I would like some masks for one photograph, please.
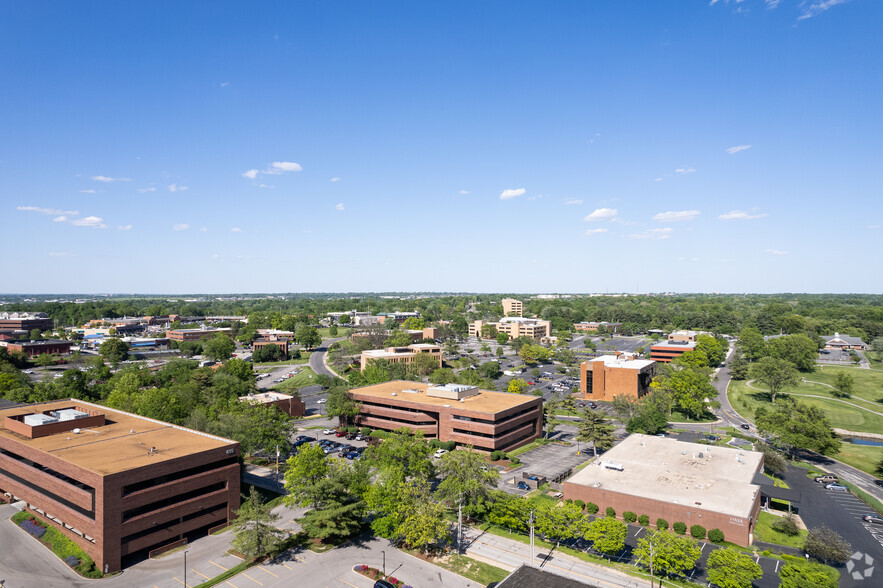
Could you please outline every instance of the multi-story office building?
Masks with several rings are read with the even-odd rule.
[[[602,322],[582,322],[573,324],[576,331],[584,331],[593,332],[602,330],[615,333],[617,332],[618,327],[622,326],[622,323],[600,321]]]
[[[547,337],[551,336],[551,322],[539,319],[512,317],[505,317],[496,322],[489,322],[481,320],[474,321],[468,324],[468,336],[481,337],[482,326],[490,325],[496,328],[497,332],[506,333],[513,339],[522,336],[524,336],[538,340]]]
[[[45,313],[11,312],[4,312],[0,314],[0,331],[30,331],[34,329],[38,329],[42,331],[48,330],[53,328],[53,320]]]
[[[523,303],[519,300],[508,298],[504,298],[501,302],[503,309],[503,315],[507,317],[523,317]]]
[[[481,390],[476,387],[453,384],[434,386],[423,383],[406,381],[394,381],[350,390],[350,396],[362,404],[356,422],[362,426],[391,431],[403,427],[422,432],[429,438],[435,438],[444,442],[453,441],[460,445],[469,445],[481,451],[510,450],[533,441],[542,433],[542,398]]]
[[[395,363],[403,363],[408,364],[412,363],[417,355],[423,354],[427,354],[437,360],[439,369],[442,364],[442,353],[441,346],[433,344],[416,343],[405,347],[391,347],[383,349],[373,350],[367,350],[361,353],[360,361],[361,359],[360,369],[364,370],[370,361],[380,359],[386,360]]]
[[[167,331],[166,337],[170,340],[179,342],[203,340],[211,338],[218,334],[224,334],[230,336],[232,332],[232,328],[201,328],[199,329],[176,329]]]
[[[0,410],[0,488],[7,500],[22,500],[28,511],[66,535],[90,555],[102,570],[115,571],[153,549],[204,534],[211,528],[231,520],[239,505],[240,479],[239,446],[237,442],[87,402],[71,399]]]
[[[591,359],[581,364],[580,392],[584,399],[599,401],[612,401],[614,396],[624,396],[632,398],[639,398],[649,392],[649,386],[655,374],[656,361],[637,359],[635,355],[616,352],[616,355],[607,355]]]
[[[654,344],[650,347],[651,355],[651,359],[655,361],[666,363],[670,362],[684,353],[695,349],[696,345],[695,341],[673,340]]]

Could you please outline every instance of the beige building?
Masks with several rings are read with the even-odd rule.
[[[712,334],[704,331],[681,330],[679,331],[674,331],[668,335],[668,340],[671,341],[696,342],[698,336],[708,334]]]
[[[504,316],[508,317],[512,316],[517,317],[523,317],[523,303],[519,300],[508,298],[504,298],[502,301],[503,312]]]
[[[624,396],[636,399],[642,397],[650,391],[650,384],[655,374],[656,361],[637,359],[635,355],[616,352],[616,355],[607,355],[595,358],[582,363],[580,369],[580,393],[585,400],[612,401],[615,396]]]
[[[551,322],[543,320],[517,317],[506,317],[495,323],[486,321],[478,320],[469,324],[469,336],[481,337],[481,330],[484,325],[491,325],[495,327],[498,332],[507,333],[512,339],[523,336],[535,339],[540,339],[551,336]]]
[[[428,354],[437,360],[439,369],[442,364],[442,349],[439,345],[419,343],[410,345],[406,347],[393,347],[376,350],[368,350],[361,353],[361,365],[360,369],[363,370],[367,367],[369,361],[380,359],[384,359],[393,363],[404,363],[409,364],[413,362],[415,357],[420,354]]]

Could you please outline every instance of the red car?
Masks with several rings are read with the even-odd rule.
[[[338,431],[335,436],[338,437],[343,437],[348,433],[345,431]]]

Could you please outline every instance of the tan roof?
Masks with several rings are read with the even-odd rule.
[[[78,400],[70,399],[33,405],[21,406],[0,411],[0,438],[10,439],[69,462],[74,465],[100,475],[109,475],[217,448],[235,446],[238,455],[237,442],[102,406]],[[66,408],[75,406],[84,406],[104,414],[107,420],[104,426],[81,429],[78,434],[69,431],[32,439],[9,431],[3,425],[5,417]],[[156,453],[147,455],[151,447],[155,448]]]
[[[632,434],[597,460],[574,475],[567,482],[691,507],[695,506],[707,510],[740,517],[749,517],[760,487],[751,483],[764,457],[758,452],[684,442],[669,438]],[[622,471],[609,468],[606,464],[622,465]]]
[[[445,398],[431,397],[427,396],[426,391],[429,385],[424,383],[407,381],[393,381],[354,389],[350,392],[359,397],[371,397],[385,400],[390,403],[399,402],[408,402],[422,404],[429,406],[440,407],[447,405],[465,410],[494,413],[520,406],[536,401],[538,397],[482,390],[477,395],[464,399],[462,402]],[[404,390],[416,390],[417,392],[408,392]]]

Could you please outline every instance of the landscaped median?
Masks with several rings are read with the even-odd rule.
[[[51,550],[69,566],[82,576],[90,578],[102,578],[101,570],[97,569],[91,557],[87,554],[75,543],[53,527],[45,523],[27,511],[20,511],[11,517],[12,522],[21,528]]]
[[[414,588],[410,585],[406,584],[402,581],[392,576],[385,576],[380,570],[363,564],[353,566],[353,571],[356,573],[369,578],[375,581],[382,579],[389,583],[397,588]]]

